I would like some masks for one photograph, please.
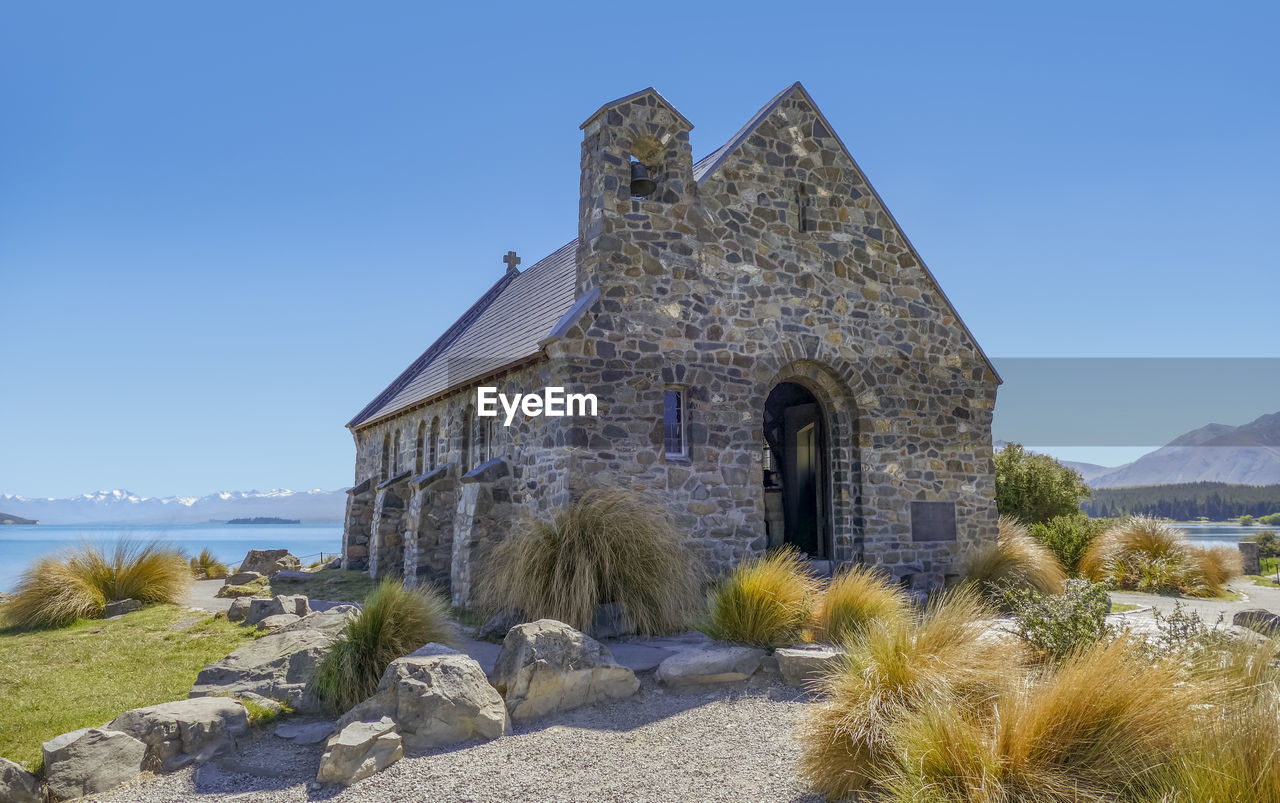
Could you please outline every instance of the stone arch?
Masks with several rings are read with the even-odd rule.
[[[832,366],[803,356],[787,362],[776,368],[761,387],[761,407],[772,390],[783,383],[793,383],[801,386],[813,396],[821,408],[827,430],[825,438],[825,473],[830,486],[827,513],[829,517],[830,559],[837,564],[863,560],[863,499],[862,464],[860,456],[860,422],[852,390]]]

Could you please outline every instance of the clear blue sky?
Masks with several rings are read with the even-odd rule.
[[[1280,218],[1280,65],[1274,39],[1280,20],[1275,4],[1090,3],[830,4],[834,11],[772,3],[610,5],[548,11],[535,4],[166,3],[8,3],[0,12],[0,492],[56,496],[118,486],[149,495],[273,487],[341,487],[351,481],[353,446],[343,424],[502,273],[501,254],[515,248],[529,264],[575,234],[580,122],[603,101],[653,84],[694,122],[695,156],[716,148],[777,90],[801,79],[845,139],[989,354],[995,357],[1277,357],[1277,222]],[[1257,398],[1253,414],[1280,409],[1280,398]],[[1169,437],[1206,421],[1169,422]]]

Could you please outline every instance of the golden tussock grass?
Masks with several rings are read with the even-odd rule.
[[[1182,531],[1166,522],[1143,516],[1131,516],[1095,538],[1081,560],[1080,569],[1082,575],[1096,582],[1106,582],[1117,588],[1157,593],[1178,592],[1193,596],[1217,596],[1223,593],[1227,582],[1242,572],[1238,552],[1224,547],[1204,549],[1191,546]]]
[[[819,585],[808,572],[803,557],[793,549],[787,548],[759,558],[743,562],[712,592],[709,616],[714,637],[760,647],[773,647],[793,643],[799,639],[812,614],[812,608]]]
[[[820,594],[814,614],[815,636],[821,640],[833,643],[844,641],[862,634],[871,623],[877,621],[885,622],[898,621],[909,615],[911,602],[892,578],[865,565],[859,564],[838,574]]]
[[[998,523],[998,536],[996,542],[978,550],[969,558],[966,576],[984,589],[995,586],[1029,587],[1046,594],[1060,594],[1064,589],[1066,574],[1054,553],[1030,535],[1027,527],[1011,517],[1001,516]]]
[[[40,559],[24,572],[12,597],[4,606],[2,612],[8,624],[16,628],[61,627],[81,618],[99,618],[107,602],[133,598],[145,604],[181,602],[192,580],[190,568],[181,552],[158,543],[141,543],[121,539],[109,553],[97,544],[86,543],[53,556]]]
[[[214,555],[209,549],[205,548],[196,556],[192,557],[189,563],[193,576],[199,579],[218,579],[227,577],[229,573],[228,566]]]
[[[521,610],[528,621],[550,617],[590,634],[596,608],[603,603],[619,603],[626,622],[641,634],[659,634],[677,631],[691,624],[703,610],[699,562],[659,499],[622,489],[594,489],[553,515],[550,521],[527,518],[512,536],[496,545],[477,586],[482,607],[492,612],[504,609]]]

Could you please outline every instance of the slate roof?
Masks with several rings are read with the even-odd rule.
[[[522,272],[505,274],[412,364],[346,425],[353,428],[381,419],[485,375],[530,359],[542,351],[544,341],[567,327],[590,299],[576,300],[576,238]],[[701,185],[747,138],[755,127],[773,112],[782,101],[796,91],[802,92],[850,160],[854,157],[800,83],[796,82],[771,99],[727,142],[698,161],[693,168],[694,178]],[[926,272],[945,303],[954,311],[952,305],[873,187],[872,192]],[[992,364],[957,313],[956,318],[997,380],[1001,381]],[[602,109],[652,90],[648,89],[605,104]]]

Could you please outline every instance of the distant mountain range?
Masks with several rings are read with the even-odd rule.
[[[1280,484],[1280,412],[1264,415],[1249,423],[1239,426],[1212,423],[1183,434],[1162,447],[1122,466],[1112,467],[1068,461],[1062,462],[1078,471],[1086,482],[1094,488],[1208,482],[1254,485]]]
[[[222,522],[236,518],[274,517],[300,520],[304,523],[340,523],[345,515],[346,490],[326,491],[316,489],[308,491],[277,490],[220,492],[204,496],[143,497],[125,490],[102,491],[68,498],[30,498],[0,493],[0,509],[14,516],[38,520],[43,524],[173,524]]]

